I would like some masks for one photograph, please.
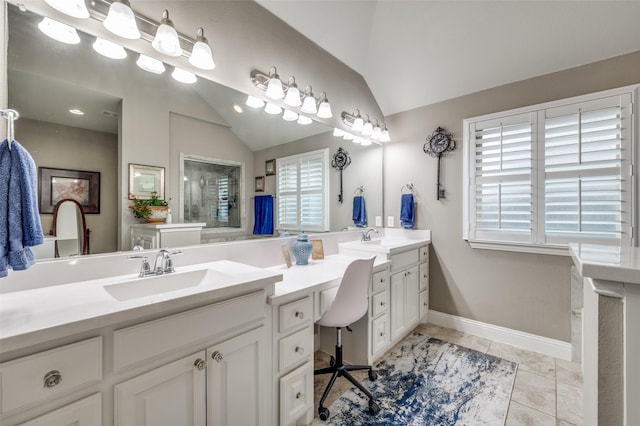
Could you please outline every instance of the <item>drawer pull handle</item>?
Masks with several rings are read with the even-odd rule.
[[[296,346],[295,348],[295,352],[300,354],[304,354],[304,348],[302,347]]]
[[[385,333],[384,332],[380,332],[380,337],[383,337]]]
[[[300,392],[298,392],[295,396],[295,398],[299,400],[304,399],[304,394]]]
[[[295,317],[301,319],[305,318],[304,317],[304,312],[300,311],[296,311],[295,313]]]
[[[51,388],[57,385],[62,381],[62,377],[60,372],[56,370],[52,370],[45,374],[44,379],[44,388]]]
[[[383,301],[381,301],[380,304],[380,306],[384,306],[387,304]]]
[[[211,358],[215,361],[219,363],[220,362],[223,360],[223,356],[220,352],[216,351],[212,353]]]
[[[383,283],[387,280],[385,278],[381,278],[380,281],[382,283]]]
[[[196,359],[194,363],[194,367],[201,371],[202,370],[205,368],[206,364],[206,363],[203,359],[199,358],[197,359]]]

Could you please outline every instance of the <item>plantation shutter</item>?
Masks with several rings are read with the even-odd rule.
[[[473,239],[486,240],[530,241],[534,225],[533,158],[532,143],[535,126],[535,114],[522,114],[500,119],[474,123],[471,130],[473,137],[474,164],[472,166],[472,187],[474,192],[471,196],[472,215],[471,220]]]
[[[218,178],[218,220],[221,222],[229,222],[229,201],[228,197],[229,191],[229,179],[227,175],[223,175]]]
[[[630,94],[606,98],[569,106],[549,109],[545,111],[544,129],[545,133],[544,148],[544,190],[545,208],[544,215],[546,243],[585,242],[610,243],[620,245],[622,241],[630,242],[630,227],[631,215],[629,154],[623,155],[625,151],[630,152]]]
[[[278,228],[283,229],[314,231],[328,231],[328,200],[327,187],[328,149],[324,149],[290,157],[277,159],[278,171],[277,175],[278,181]]]

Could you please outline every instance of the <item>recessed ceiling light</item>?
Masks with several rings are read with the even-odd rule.
[[[240,114],[244,112],[243,111],[242,107],[236,104],[234,104],[233,107],[233,109],[235,112]]]
[[[69,110],[70,113],[76,115],[83,115],[85,114],[82,110],[74,108]]]

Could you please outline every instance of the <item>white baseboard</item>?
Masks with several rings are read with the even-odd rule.
[[[429,310],[428,315],[428,322],[437,325],[496,341],[565,360],[571,360],[571,343],[548,338],[516,330],[477,321],[436,311]]]

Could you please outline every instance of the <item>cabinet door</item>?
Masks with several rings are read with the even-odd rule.
[[[260,327],[207,349],[207,401],[208,411],[207,426],[239,425],[246,426],[257,425],[267,425],[268,419],[266,406],[270,400],[269,393],[267,351],[264,325]]]
[[[371,321],[371,346],[372,344],[371,352],[373,356],[377,355],[381,351],[385,349],[389,342],[388,329],[388,315],[383,315]]]
[[[101,401],[101,394],[97,393],[88,397],[48,413],[25,423],[20,426],[99,426],[102,424]]]
[[[405,280],[405,294],[404,292],[405,300],[404,325],[404,329],[411,328],[418,323],[419,317],[419,294],[418,271],[418,267],[416,266],[406,271]]]
[[[394,340],[401,334],[404,326],[404,306],[405,302],[404,293],[404,280],[405,271],[391,275],[391,318],[390,322],[391,332],[391,339]]]
[[[419,296],[420,304],[420,317],[421,321],[426,322],[425,320],[428,313],[429,306],[428,303],[428,290],[427,290],[420,292],[420,298]]]
[[[165,426],[186,425],[206,425],[206,370],[205,351],[201,351],[183,358],[116,385],[114,389],[115,405],[115,424],[120,426],[131,425]]]

